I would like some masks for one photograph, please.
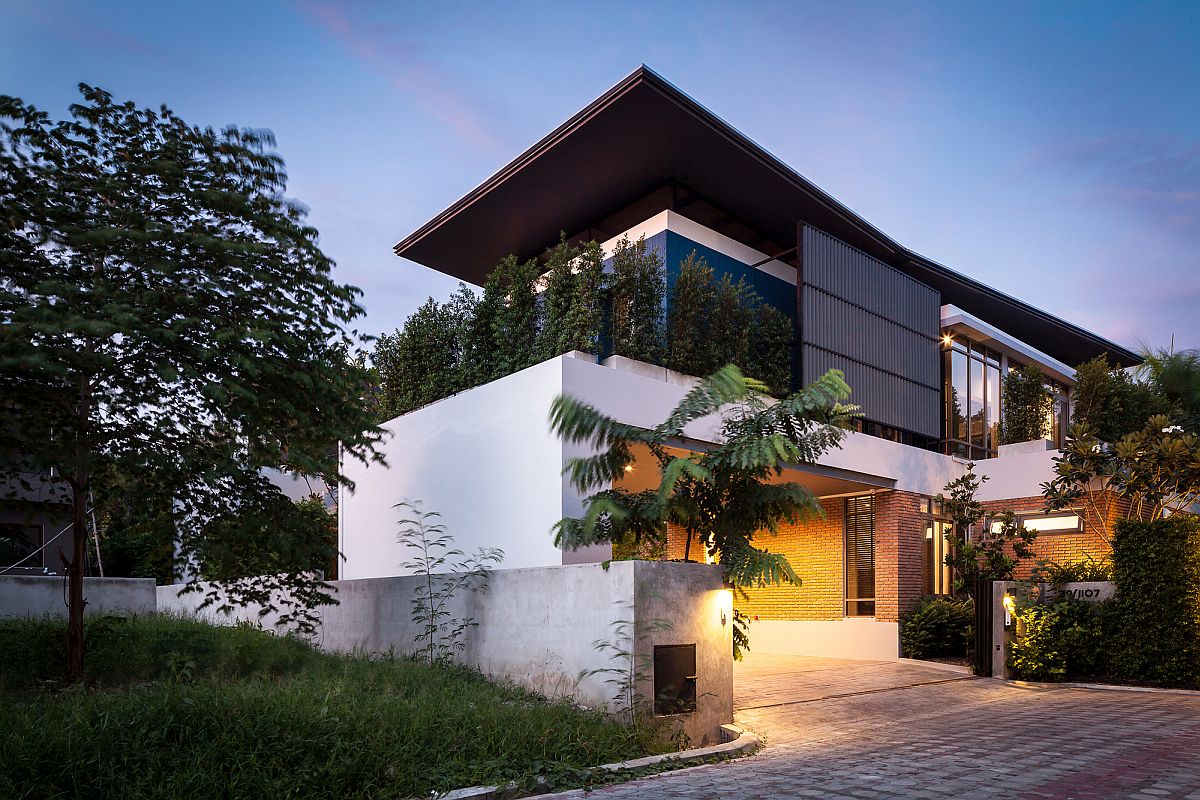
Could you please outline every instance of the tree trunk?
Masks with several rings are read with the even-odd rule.
[[[76,416],[76,429],[74,433],[75,453],[75,464],[71,482],[73,494],[72,532],[73,538],[73,556],[67,568],[68,584],[67,679],[70,683],[82,682],[84,675],[84,634],[83,621],[86,602],[83,590],[87,540],[86,515],[86,505],[90,487],[88,436],[91,406],[91,385],[86,375],[81,375],[79,383],[79,398]],[[90,342],[85,350],[91,352]]]
[[[73,485],[73,513],[72,520],[73,554],[70,562],[67,566],[68,584],[67,674],[67,680],[72,683],[83,681],[84,634],[83,621],[85,602],[83,589],[87,539],[86,534],[86,466],[82,475],[77,472]]]

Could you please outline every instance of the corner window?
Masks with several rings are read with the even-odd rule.
[[[956,334],[945,333],[943,337],[944,444],[943,452],[965,458],[982,459],[995,456],[999,444],[1001,389],[1000,354]]]
[[[847,498],[845,502],[845,537],[844,541],[845,563],[845,616],[875,616],[875,511],[874,496],[867,496]]]

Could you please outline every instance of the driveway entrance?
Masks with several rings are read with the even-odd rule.
[[[1200,693],[1161,693],[1052,688],[1026,688],[922,665],[751,655],[735,668],[736,721],[762,735],[767,746],[756,756],[731,762],[702,766],[595,790],[588,798],[781,798],[1003,798],[1007,800],[1166,798],[1200,800]]]

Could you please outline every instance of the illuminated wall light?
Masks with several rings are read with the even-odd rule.
[[[1012,623],[1012,616],[1015,612],[1015,598],[1010,594],[1006,593],[1002,598],[1002,602],[1005,612],[1005,627],[1010,627]]]

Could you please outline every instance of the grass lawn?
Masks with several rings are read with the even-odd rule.
[[[371,659],[322,653],[298,639],[280,638],[248,627],[218,628],[192,620],[155,616],[135,619],[97,618],[87,624],[87,685],[63,690],[65,622],[0,620],[0,797],[29,798],[318,798],[402,798],[472,785],[531,780],[538,774],[568,785],[579,770],[656,751],[647,732],[625,728],[600,714],[492,682],[465,668],[430,668],[406,659]]]

